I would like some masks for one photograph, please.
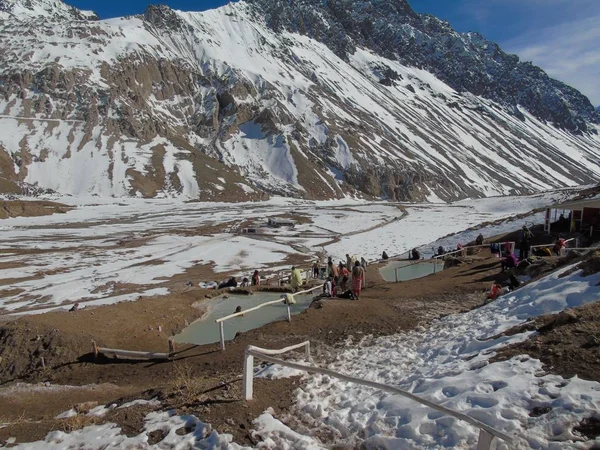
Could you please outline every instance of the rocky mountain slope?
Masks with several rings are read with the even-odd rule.
[[[479,35],[455,33],[444,21],[416,14],[404,0],[339,1],[322,3],[315,0],[290,2],[252,0],[201,13],[178,12],[163,6],[151,6],[140,16],[103,20],[54,0],[0,0],[0,103],[0,191],[17,192],[32,185],[73,195],[134,196],[179,196],[202,200],[260,198],[272,193],[313,198],[328,198],[359,194],[417,200],[451,199],[528,192],[594,181],[600,176],[600,117],[588,100],[577,91],[549,77],[539,68],[522,63]]]

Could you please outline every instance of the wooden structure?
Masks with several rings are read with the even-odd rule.
[[[295,228],[295,223],[294,221],[290,219],[280,218],[269,218],[268,221],[268,226],[274,228],[286,227]]]
[[[98,347],[95,341],[92,341],[94,357],[97,358],[99,353],[108,357],[139,360],[141,359],[152,360],[172,360],[174,353],[174,343],[171,337],[168,341],[169,347],[169,352],[167,353],[152,352],[136,351]]]
[[[544,225],[544,231],[551,233],[552,231],[559,232],[566,232],[586,234],[591,236],[596,235],[600,235],[600,197],[571,201],[551,206],[546,209],[546,213]]]

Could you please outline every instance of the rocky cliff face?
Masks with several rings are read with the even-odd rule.
[[[432,17],[418,15],[402,0],[324,2],[322,9],[310,1],[282,2],[244,1],[204,13],[182,13],[163,6],[150,6],[143,15],[102,21],[54,0],[0,0],[0,28],[0,98],[0,190],[15,192],[27,185],[75,195],[174,196],[207,200],[258,199],[273,194],[313,198],[333,198],[351,194],[407,200],[448,200],[467,197],[529,192],[595,180],[600,174],[597,114],[582,94],[548,78],[542,71],[505,54],[478,35],[457,35],[448,25]],[[530,87],[537,97],[526,104]],[[505,84],[496,81],[504,76],[511,79]]]
[[[406,65],[424,68],[460,92],[468,92],[497,102],[520,117],[517,106],[521,105],[538,118],[550,122],[555,126],[577,133],[589,132],[588,122],[600,123],[600,117],[588,99],[576,90],[556,80],[551,79],[543,70],[529,63],[522,63],[516,55],[510,55],[503,52],[497,44],[486,39],[478,33],[461,34],[454,31],[448,23],[430,15],[416,14],[406,0],[339,0],[324,2],[320,0],[299,0],[292,2],[281,0],[250,0],[266,16],[268,25],[278,31],[287,30],[307,35],[324,43],[343,59],[348,60],[358,47],[367,48],[378,54]]]

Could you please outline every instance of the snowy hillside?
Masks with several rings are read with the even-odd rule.
[[[323,43],[298,33],[274,28],[255,3],[241,2],[203,13],[187,13],[152,5],[140,16],[98,21],[84,20],[90,13],[78,12],[56,0],[0,0],[0,82],[0,191],[20,193],[22,182],[72,195],[93,194],[104,196],[178,196],[202,200],[260,198],[263,192],[315,198],[330,198],[358,192],[397,199],[430,200],[525,193],[597,180],[600,175],[600,127],[592,120],[586,123],[586,132],[572,133],[521,107],[510,107],[466,91],[458,92],[427,71],[401,64],[397,58],[356,45],[351,54],[341,55]]]
[[[586,277],[573,265],[467,313],[451,315],[436,322],[428,329],[372,340],[359,336],[344,349],[336,352],[335,361],[326,365],[329,369],[363,379],[398,387],[433,402],[464,413],[514,437],[513,446],[499,441],[498,449],[573,449],[596,448],[573,429],[585,418],[596,417],[600,412],[600,384],[577,378],[566,379],[547,373],[539,360],[522,355],[503,362],[492,360],[499,349],[511,343],[525,341],[532,332],[502,335],[507,330],[532,318],[561,311],[600,300],[599,273]],[[334,436],[351,447],[355,444],[378,449],[410,449],[475,448],[478,430],[456,419],[436,412],[409,399],[336,379],[325,375],[304,375],[305,385],[296,391],[296,408],[293,412],[310,431],[297,434],[267,412],[256,421],[257,431],[269,448],[324,449],[330,447],[318,437]],[[276,377],[303,374],[280,366],[270,366],[261,376]],[[548,411],[540,415],[531,412],[542,407]]]

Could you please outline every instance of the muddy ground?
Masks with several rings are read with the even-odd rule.
[[[237,443],[254,444],[250,431],[253,420],[268,407],[273,407],[278,414],[289,411],[293,403],[293,393],[299,379],[259,380],[255,383],[256,401],[242,402],[241,381],[243,351],[249,344],[275,349],[310,339],[317,360],[328,361],[340,346],[370,336],[388,335],[413,329],[445,315],[469,310],[481,306],[492,283],[505,280],[508,275],[500,273],[500,261],[484,251],[466,258],[469,262],[426,278],[396,284],[384,282],[377,274],[376,267],[369,267],[368,286],[360,301],[326,300],[294,317],[291,322],[277,322],[237,336],[222,353],[218,344],[200,346],[178,345],[173,362],[119,361],[103,358],[93,359],[91,340],[103,346],[139,350],[166,351],[168,337],[193,317],[202,314],[202,300],[208,292],[194,288],[169,296],[67,313],[60,312],[22,318],[0,329],[0,356],[0,383],[13,389],[16,383],[41,383],[79,386],[84,388],[62,390],[42,389],[32,395],[8,394],[0,403],[0,422],[13,423],[0,430],[0,442],[12,436],[20,442],[42,439],[50,430],[73,429],[101,421],[117,422],[129,435],[140,434],[148,406],[114,411],[102,419],[73,419],[58,421],[53,418],[84,400],[94,400],[100,404],[123,403],[128,399],[157,398],[162,402],[161,409],[173,408],[181,413],[194,414],[221,432],[233,434]],[[578,350],[597,355],[597,347],[585,348],[569,335],[553,338],[568,341],[574,348],[544,359],[544,344],[540,344],[540,355],[533,355],[552,365],[549,371],[569,376],[576,373],[583,378],[600,380],[600,361],[597,356],[584,367],[573,366],[569,361],[586,356]],[[597,331],[599,317],[597,308],[578,322],[568,322],[566,327],[591,323]],[[565,261],[550,260],[543,271],[548,271]],[[573,327],[572,335],[585,335]],[[514,348],[514,355],[525,350]],[[46,367],[40,365],[43,356]],[[570,328],[557,327],[564,332]]]
[[[74,207],[59,203],[47,201],[32,201],[10,200],[0,200],[0,219],[15,217],[31,217],[55,214],[56,213],[65,213]]]

